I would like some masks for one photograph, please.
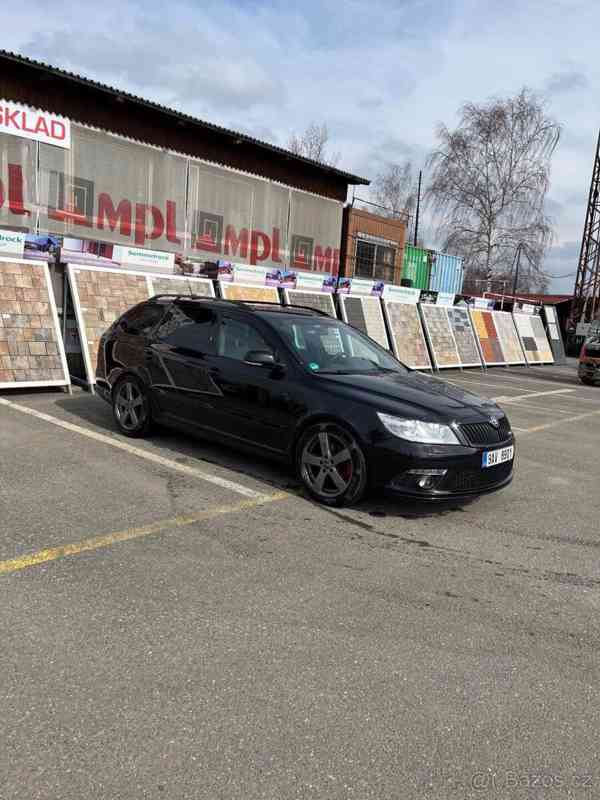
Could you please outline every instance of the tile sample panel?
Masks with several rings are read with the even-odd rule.
[[[506,363],[494,321],[492,312],[487,310],[475,309],[470,309],[470,313],[474,329],[478,339],[483,356],[485,364],[489,366],[498,365],[503,365]]]
[[[491,311],[506,364],[525,364],[525,359],[518,334],[511,313],[500,311]]]
[[[178,276],[163,276],[149,275],[152,294],[191,294],[209,297],[214,297],[215,293],[212,281],[208,279]]]
[[[411,304],[391,301],[383,298],[383,306],[392,340],[392,348],[395,356],[407,366],[413,369],[431,369],[431,363],[419,313],[416,304]]]
[[[525,354],[528,363],[554,363],[554,359],[552,353],[541,318],[536,315],[530,314],[514,313],[513,315],[519,336],[521,340]]]
[[[547,325],[547,334],[549,342],[553,355],[555,363],[566,364],[566,354],[564,349],[564,345],[555,308],[552,306],[544,306],[543,311]]]
[[[390,349],[384,318],[379,297],[363,296],[340,295],[340,300],[343,318],[347,323],[360,330],[386,349]]]
[[[468,309],[463,307],[449,307],[447,311],[450,324],[455,341],[458,353],[462,366],[481,366],[481,358],[471,323]]]
[[[48,267],[46,263],[16,261],[0,261],[0,388],[8,388],[61,385],[69,385],[70,381]]]
[[[230,300],[279,303],[279,295],[276,287],[219,282],[220,291],[223,298]]]
[[[450,324],[446,307],[427,304],[421,304],[420,308],[422,313],[431,348],[434,361],[438,368],[459,367],[461,363]]]
[[[99,340],[112,323],[131,307],[147,299],[152,293],[148,278],[145,274],[125,271],[121,269],[97,269],[73,265],[68,265],[67,270],[77,318],[88,383],[95,384],[95,377]]]
[[[286,304],[305,306],[322,311],[335,318],[336,314],[335,307],[332,295],[328,293],[314,292],[290,289],[284,289],[284,296]]]

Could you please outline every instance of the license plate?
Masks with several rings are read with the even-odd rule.
[[[513,446],[491,451],[487,451],[482,454],[482,468],[486,468],[491,467],[510,461],[514,458],[514,446]]]

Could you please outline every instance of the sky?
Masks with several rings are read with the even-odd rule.
[[[230,127],[282,146],[312,121],[328,123],[333,151],[340,152],[339,168],[373,179],[388,163],[409,159],[420,169],[434,144],[437,124],[456,125],[461,104],[516,94],[525,85],[544,96],[548,113],[562,125],[561,139],[554,156],[547,210],[554,224],[555,240],[544,267],[551,275],[568,277],[551,280],[551,291],[570,293],[574,284],[595,146],[599,125],[600,63],[595,32],[600,29],[600,5],[585,0],[372,0],[367,3],[352,0],[305,0],[301,3],[255,0],[223,2],[157,2],[54,0],[49,14],[47,0],[33,0],[3,8],[3,30],[11,35],[2,47],[129,91],[215,123]]]

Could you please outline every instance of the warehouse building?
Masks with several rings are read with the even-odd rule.
[[[5,51],[0,52],[0,225],[1,229],[66,238],[73,248],[98,251],[98,245],[77,245],[82,241],[105,243],[104,256],[110,261],[118,261],[112,248],[130,247],[172,254],[172,261],[229,259],[241,263],[338,273],[343,209],[349,186],[369,183],[365,179],[297,155],[253,137],[209,123],[105,85]]]

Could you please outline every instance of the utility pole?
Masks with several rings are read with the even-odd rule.
[[[420,169],[419,173],[418,186],[417,202],[415,218],[414,241],[414,245],[416,248],[417,244],[418,235],[419,217],[420,208],[421,192],[422,172]]]

